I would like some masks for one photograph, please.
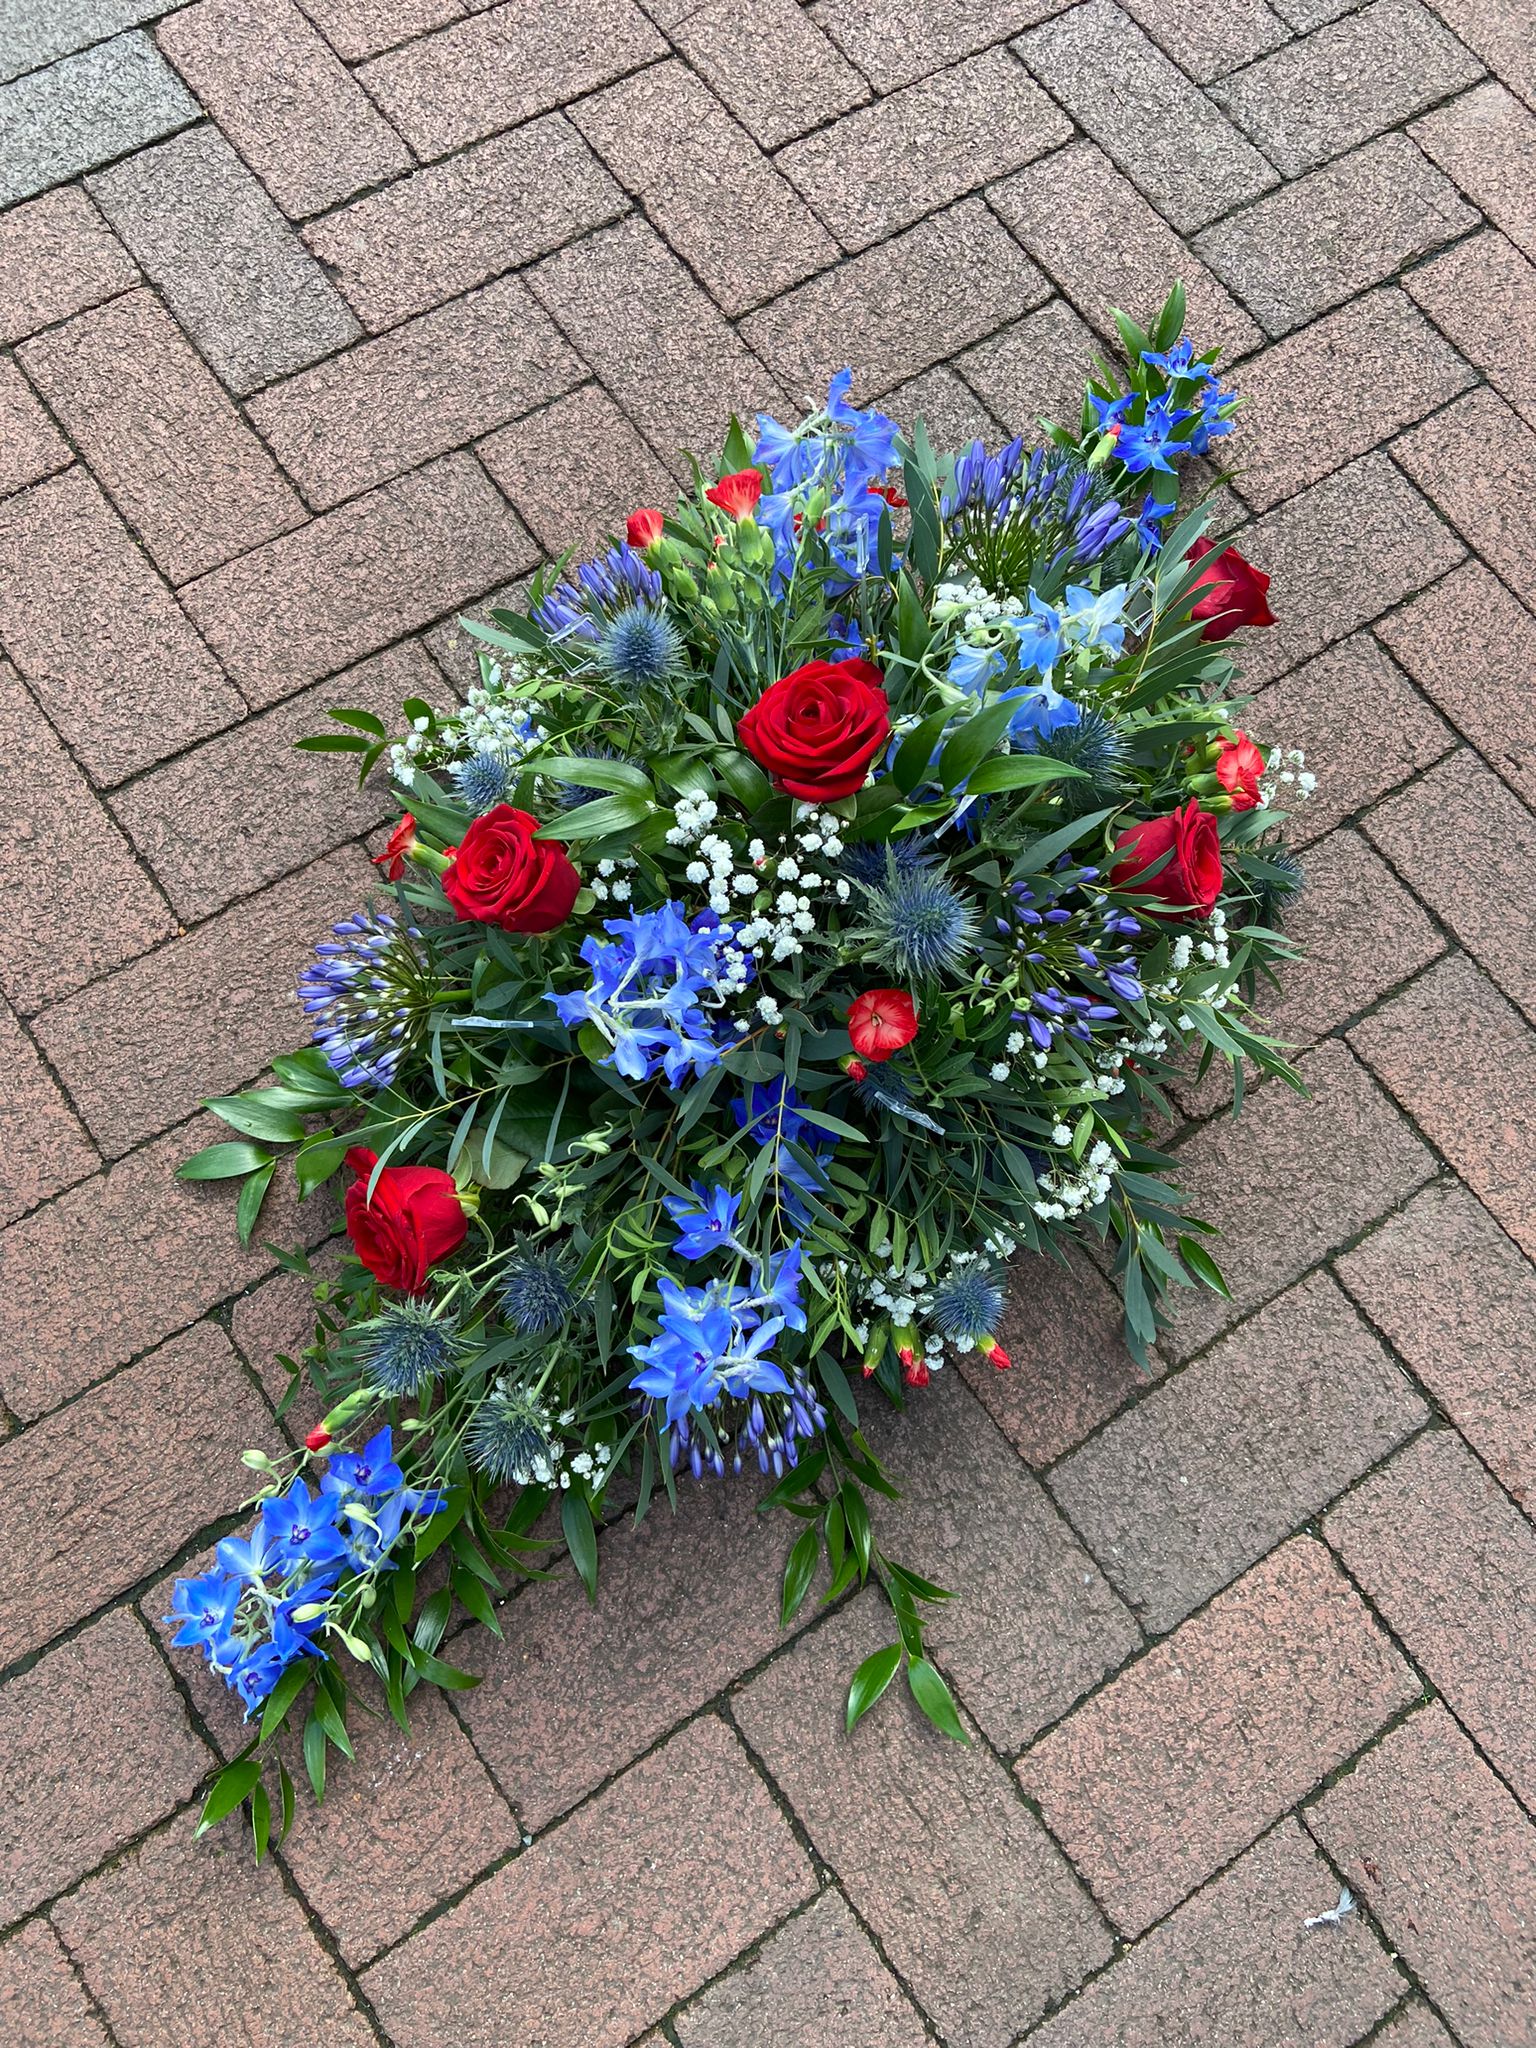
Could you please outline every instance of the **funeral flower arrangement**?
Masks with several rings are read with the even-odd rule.
[[[1124,367],[1100,366],[1073,427],[942,458],[833,379],[824,408],[792,428],[761,416],[670,514],[640,508],[606,553],[536,578],[528,611],[475,626],[481,680],[451,717],[407,702],[401,734],[357,709],[306,745],[389,767],[402,812],[380,858],[380,896],[340,920],[299,983],[314,1043],[274,1062],[275,1083],[210,1104],[238,1134],[184,1164],[188,1178],[241,1180],[237,1221],[247,1239],[285,1147],[302,1197],[342,1175],[349,1249],[337,1276],[279,1254],[316,1283],[317,1340],[293,1367],[329,1411],[290,1459],[245,1454],[260,1481],[255,1521],[174,1594],[175,1641],[200,1648],[248,1710],[252,1741],[213,1783],[205,1825],[249,1800],[259,1854],[291,1815],[296,1755],[320,1794],[364,1674],[402,1726],[416,1685],[467,1686],[443,1642],[459,1610],[495,1631],[508,1576],[535,1571],[555,1531],[592,1592],[603,1515],[750,1469],[801,1525],[784,1570],[783,1617],[801,1608],[824,1558],[827,1600],[873,1577],[893,1608],[893,1641],[852,1675],[850,1726],[902,1670],[920,1707],[952,1736],[962,1724],[924,1644],[924,1612],[944,1591],[884,1553],[871,1507],[892,1490],[860,1431],[857,1395],[915,1400],[939,1369],[1008,1370],[1003,1321],[1028,1326],[1031,1262],[1086,1239],[1119,1279],[1131,1352],[1144,1357],[1173,1288],[1224,1283],[1152,1137],[1169,1077],[1219,1059],[1293,1077],[1248,1006],[1288,948],[1276,925],[1299,876],[1277,833],[1306,773],[1243,730],[1230,635],[1269,622],[1264,576],[1178,509],[1177,457],[1204,454],[1231,430],[1236,398],[1186,339],[1177,289],[1148,332],[1121,318]]]

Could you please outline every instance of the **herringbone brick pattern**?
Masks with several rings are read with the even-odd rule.
[[[0,2037],[8,2048],[877,2048],[1352,2048],[1512,2048],[1536,2041],[1536,819],[1536,15],[1519,0],[810,0],[95,0],[0,4],[0,882],[0,1754]],[[1112,301],[1145,315],[1175,273],[1250,394],[1220,515],[1272,578],[1280,624],[1252,650],[1256,729],[1304,748],[1322,786],[1298,829],[1315,889],[1298,914],[1311,954],[1278,1006],[1314,1098],[1263,1085],[1233,1126],[1220,1081],[1186,1091],[1188,1179],[1226,1229],[1234,1300],[1191,1303],[1147,1379],[1132,1370],[1095,1268],[1018,1274],[1008,1375],[951,1376],[880,1444],[908,1484],[901,1549],[960,1595],[937,1642],[975,1741],[948,1746],[892,1700],[843,1738],[840,1685],[883,1627],[867,1596],[779,1637],[772,1620],[781,1539],[734,1496],[611,1530],[598,1609],[557,1575],[461,1652],[485,1684],[360,1733],[358,1763],[259,1872],[235,1835],[191,1842],[200,1777],[244,1738],[226,1695],[162,1643],[167,1581],[235,1518],[242,1446],[278,1443],[276,1354],[304,1340],[303,1304],[212,1195],[169,1178],[206,1135],[196,1098],[250,1081],[300,1027],[290,988],[309,941],[359,894],[383,803],[289,746],[330,704],[449,696],[467,674],[455,613],[491,601],[562,544],[590,545],[741,409],[792,406],[847,361],[860,392],[950,438],[1015,430],[1068,403]],[[335,1213],[278,1207],[272,1233],[317,1243]],[[1363,1908],[1340,1928],[1303,1929],[1346,1880]]]

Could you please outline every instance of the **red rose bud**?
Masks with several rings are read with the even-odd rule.
[[[834,662],[814,660],[770,686],[737,723],[737,736],[742,747],[767,770],[781,791],[811,802],[828,803],[854,795],[863,785],[868,768],[887,743],[891,726],[881,670],[860,657]]]
[[[1207,642],[1220,642],[1242,627],[1272,626],[1276,621],[1266,599],[1270,578],[1247,561],[1234,546],[1215,553],[1215,558],[1198,576],[1193,587],[1197,600],[1191,605],[1191,617],[1205,622],[1202,638]],[[1193,544],[1188,559],[1199,562],[1215,551],[1216,544],[1202,537]]]
[[[370,1199],[367,1189],[377,1162],[377,1153],[361,1145],[347,1151],[344,1161],[357,1177],[344,1198],[346,1228],[357,1256],[381,1284],[410,1295],[424,1292],[429,1270],[456,1251],[468,1231],[466,1207],[450,1174],[426,1166],[387,1166],[380,1171]]]
[[[733,473],[723,477],[705,492],[706,499],[723,511],[735,522],[750,516],[758,503],[762,490],[762,475],[754,468]]]
[[[1144,898],[1150,913],[1180,920],[1208,917],[1221,894],[1224,878],[1216,821],[1193,800],[1172,814],[1136,824],[1118,834],[1115,845],[1120,857],[1108,876],[1110,887]]]
[[[630,514],[626,523],[626,539],[631,548],[643,552],[662,538],[664,520],[662,512],[653,508],[640,508]]]
[[[374,863],[383,867],[389,882],[398,882],[403,875],[405,863],[414,853],[418,843],[415,817],[407,812],[401,818],[391,833],[383,853],[373,857]]]
[[[994,1337],[986,1336],[979,1340],[978,1347],[998,1371],[1010,1369],[1012,1363],[1011,1356]]]
[[[1245,733],[1240,730],[1219,749],[1214,768],[1215,778],[1229,800],[1230,808],[1235,811],[1246,811],[1258,807],[1262,801],[1259,784],[1266,765],[1264,755]]]
[[[318,1454],[332,1441],[331,1433],[323,1427],[316,1427],[307,1434],[304,1440],[306,1451]]]
[[[578,873],[559,841],[538,839],[539,823],[532,815],[502,803],[471,823],[442,878],[442,886],[460,921],[477,921],[517,933],[539,935],[553,930],[569,916],[581,885]]]
[[[918,1028],[917,1014],[911,995],[896,989],[879,989],[864,993],[854,1001],[847,1014],[849,1035],[857,1054],[874,1063],[881,1063],[914,1039]]]

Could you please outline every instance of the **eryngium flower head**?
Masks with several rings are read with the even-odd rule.
[[[1065,815],[1075,817],[1119,804],[1127,785],[1127,746],[1120,728],[1099,709],[1082,706],[1078,722],[1039,736],[1035,751],[1083,770],[1088,780],[1073,778],[1064,781],[1057,792]]]
[[[914,869],[904,874],[891,874],[882,884],[866,885],[867,904],[866,923],[856,938],[903,983],[931,981],[944,973],[958,972],[966,963],[979,931],[977,911],[942,872]]]
[[[1304,869],[1294,853],[1284,847],[1266,847],[1262,852],[1267,866],[1277,872],[1255,881],[1257,920],[1272,929],[1281,926],[1286,910],[1305,886]]]
[[[442,1313],[429,1302],[411,1296],[390,1302],[377,1316],[355,1328],[352,1347],[357,1364],[381,1393],[400,1399],[416,1398],[464,1358],[466,1347],[453,1312]]]
[[[424,969],[413,942],[421,936],[414,927],[401,927],[389,912],[358,911],[334,924],[332,938],[318,945],[314,962],[302,973],[298,985],[299,1002],[310,1017],[314,1040],[344,1085],[387,1087],[415,1036],[430,990],[426,989]]]
[[[510,754],[483,743],[465,760],[453,764],[450,772],[460,798],[478,817],[506,801],[516,770],[515,760]]]
[[[933,1288],[927,1317],[942,1336],[972,1344],[995,1334],[1004,1306],[1004,1290],[990,1267],[980,1257],[955,1264],[946,1277]]]
[[[577,1309],[578,1299],[573,1283],[573,1260],[566,1246],[517,1245],[503,1270],[500,1297],[502,1312],[509,1325],[527,1335],[549,1334],[563,1326]]]
[[[683,661],[682,639],[673,623],[663,613],[639,603],[619,612],[607,625],[595,656],[600,670],[612,682],[626,689],[640,689],[659,683],[677,672]]]
[[[548,1414],[527,1389],[502,1379],[480,1400],[464,1440],[470,1464],[497,1484],[549,1484],[554,1468]]]
[[[900,834],[888,841],[860,841],[847,845],[840,859],[841,871],[851,880],[868,884],[884,883],[893,874],[905,875],[931,865],[935,858],[929,842],[922,833],[909,832]]]

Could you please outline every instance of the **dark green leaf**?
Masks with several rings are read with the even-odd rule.
[[[302,1117],[290,1109],[270,1107],[263,1100],[264,1090],[228,1097],[207,1099],[201,1104],[243,1135],[272,1143],[298,1143],[306,1136],[306,1128]]]
[[[849,1686],[845,1716],[845,1728],[850,1732],[861,1717],[886,1691],[900,1666],[902,1654],[901,1646],[898,1642],[878,1650],[866,1658],[857,1669]]]
[[[270,1160],[248,1176],[242,1186],[236,1208],[237,1232],[241,1245],[248,1245],[275,1170],[275,1160]]]
[[[188,1158],[177,1167],[175,1177],[187,1181],[208,1181],[230,1178],[253,1172],[270,1163],[272,1155],[254,1144],[227,1142],[211,1146]]]
[[[598,1565],[596,1533],[590,1507],[584,1495],[573,1487],[563,1495],[561,1514],[562,1528],[571,1557],[591,1601],[595,1602]]]
[[[247,1798],[260,1779],[261,1764],[254,1756],[244,1756],[225,1766],[215,1778],[206,1798],[197,1823],[196,1834],[200,1836],[216,1825]]]
[[[820,1539],[817,1529],[813,1526],[803,1531],[790,1550],[784,1573],[781,1601],[781,1626],[787,1626],[801,1607],[808,1592],[820,1555]]]
[[[907,1675],[912,1696],[921,1710],[934,1726],[953,1739],[968,1744],[970,1739],[961,1723],[948,1685],[940,1673],[924,1657],[909,1661]]]

